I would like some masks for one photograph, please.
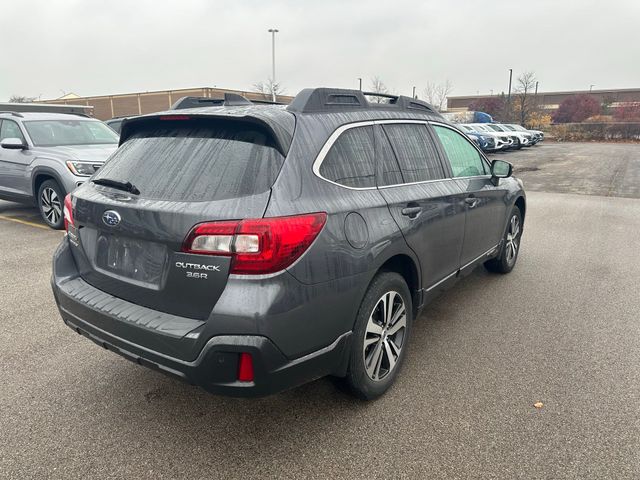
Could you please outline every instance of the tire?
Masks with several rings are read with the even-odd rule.
[[[42,218],[48,226],[54,229],[62,229],[64,225],[64,218],[63,214],[64,200],[66,193],[60,186],[56,180],[50,179],[43,182],[38,190],[37,203]]]
[[[515,266],[520,249],[522,230],[522,216],[519,208],[514,206],[511,211],[502,243],[501,250],[498,256],[485,262],[485,266],[489,271],[506,274],[512,271]]]
[[[411,296],[408,286],[402,276],[394,272],[380,272],[372,281],[364,297],[356,318],[353,340],[348,369],[344,382],[352,394],[364,400],[369,400],[379,397],[391,387],[401,368],[407,349],[407,344],[410,337],[413,315]],[[384,305],[389,303],[392,299],[392,312],[390,318]]]

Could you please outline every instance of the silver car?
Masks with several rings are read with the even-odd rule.
[[[43,219],[51,227],[57,229],[63,228],[63,209],[64,197],[85,181],[102,166],[105,160],[116,150],[118,143],[118,135],[101,121],[74,114],[23,112],[0,112],[0,199],[34,204],[38,206]]]

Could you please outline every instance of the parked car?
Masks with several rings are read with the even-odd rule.
[[[36,204],[45,223],[55,229],[63,229],[63,201],[67,193],[72,191],[100,168],[109,155],[117,149],[118,136],[101,121],[81,115],[64,113],[12,112],[0,112],[0,199]]]
[[[432,298],[480,265],[505,274],[516,265],[526,208],[522,183],[511,176],[512,165],[500,160],[489,161],[466,136],[423,102],[406,97],[393,97],[390,103],[370,105],[362,91],[320,88],[302,90],[288,107],[233,102],[233,106],[177,110],[130,118],[123,125],[120,147],[100,171],[65,199],[66,234],[54,255],[52,286],[61,316],[69,327],[116,354],[224,395],[251,396],[273,393],[328,375],[340,377],[356,396],[371,400],[390,388],[407,354],[414,318]]]
[[[530,146],[532,145],[532,141],[533,135],[530,133],[509,128],[505,125],[496,123],[491,123],[493,124],[488,124],[488,127],[496,131],[506,133],[511,135],[515,135],[515,148],[519,149],[523,147]]]
[[[532,135],[532,144],[534,145],[544,140],[544,132],[537,130],[533,130],[527,129],[521,125],[513,124],[503,124],[504,127],[512,131],[523,132],[528,133]]]
[[[104,123],[117,133],[119,135],[121,130],[122,122],[126,119],[123,117],[117,117],[109,120],[106,120]]]
[[[470,126],[478,131],[485,133],[491,133],[499,137],[499,138],[508,145],[503,149],[515,149],[519,148],[518,141],[518,137],[513,133],[507,133],[500,130],[491,128],[490,124],[486,124],[468,124]]]
[[[476,130],[473,126],[462,124],[456,126],[471,138],[477,138],[476,142],[483,151],[488,152],[493,152],[508,148],[510,144],[501,137],[493,133]]]

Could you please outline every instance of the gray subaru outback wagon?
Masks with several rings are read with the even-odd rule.
[[[52,285],[62,318],[69,327],[104,347],[133,361],[225,395],[254,396],[275,393],[327,375],[338,377],[356,395],[367,400],[381,395],[392,385],[406,355],[414,320],[430,299],[481,264],[501,274],[511,271],[517,260],[525,215],[525,196],[521,182],[511,176],[511,165],[501,160],[488,161],[469,139],[424,102],[406,97],[389,97],[387,103],[371,103],[361,91],[320,88],[302,90],[289,106],[255,105],[240,97],[229,96],[222,106],[176,110],[125,119],[118,149],[102,169],[65,199],[64,211],[67,233],[54,255]]]

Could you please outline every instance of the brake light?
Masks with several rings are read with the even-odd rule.
[[[230,273],[243,274],[263,274],[272,273],[285,269],[303,254],[321,231],[326,221],[326,213],[314,213],[305,215],[204,223],[195,226],[188,235],[183,245],[182,251],[188,253],[228,256],[232,257]]]
[[[238,381],[245,382],[252,382],[254,379],[254,373],[252,357],[250,353],[242,352],[240,355],[238,369]]]
[[[188,120],[191,118],[190,117],[186,115],[165,115],[159,117],[159,120],[163,121],[180,120],[178,121]]]
[[[63,217],[64,215],[64,225],[65,231],[69,231],[68,230],[69,225],[74,226],[73,211],[73,207],[71,198],[71,194],[67,194],[64,200]]]

